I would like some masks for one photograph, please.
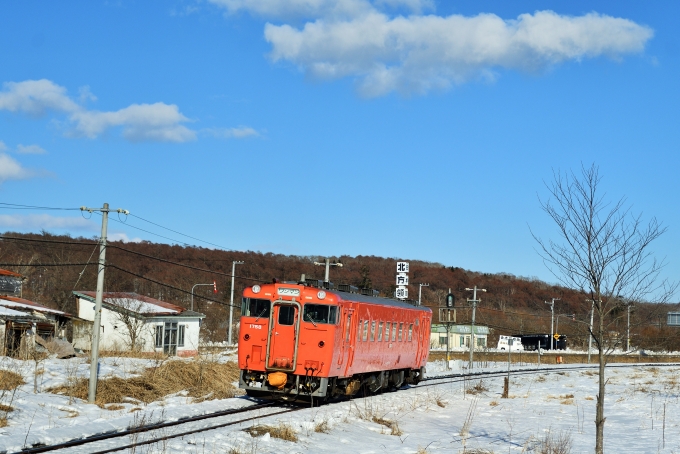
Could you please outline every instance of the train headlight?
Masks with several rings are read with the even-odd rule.
[[[318,299],[322,300],[323,299],[326,297],[326,292],[322,290],[320,290],[317,294]]]
[[[252,292],[256,294],[257,294],[261,291],[261,287],[259,285],[256,285],[252,286]]]

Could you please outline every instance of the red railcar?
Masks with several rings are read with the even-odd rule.
[[[418,383],[424,374],[429,350],[429,333],[432,316],[430,309],[395,300],[287,283],[275,283],[250,286],[244,290],[238,349],[238,362],[240,370],[240,387],[253,396],[286,399],[309,396],[325,399],[333,396],[353,395],[363,388],[371,392]]]

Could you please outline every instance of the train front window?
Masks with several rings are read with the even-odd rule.
[[[312,322],[316,324],[320,323],[325,324],[336,324],[337,316],[337,306],[333,306],[317,304],[306,304],[304,307],[303,316],[303,320],[307,322]]]
[[[243,298],[242,312],[242,316],[260,317],[269,318],[271,305],[270,301],[265,299],[247,298]]]
[[[278,322],[279,325],[293,325],[295,321],[295,306],[287,306],[281,305],[280,307],[279,305]]]

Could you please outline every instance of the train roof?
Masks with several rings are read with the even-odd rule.
[[[409,309],[420,310],[426,312],[431,312],[431,309],[423,306],[417,306],[401,301],[395,299],[375,297],[354,293],[346,292],[335,290],[326,290],[326,293],[335,295],[341,298],[342,300],[387,306],[396,307],[404,309]]]

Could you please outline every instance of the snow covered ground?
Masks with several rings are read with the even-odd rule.
[[[570,441],[572,453],[593,452],[595,401],[597,378],[593,371],[559,371],[560,365],[555,373],[517,376],[511,379],[510,399],[501,399],[503,377],[424,386],[432,381],[409,389],[304,410],[171,440],[163,444],[138,448],[135,452],[229,453],[292,453],[305,452],[356,453],[473,452],[539,452],[540,443],[550,437]],[[68,397],[44,392],[48,387],[62,384],[75,375],[87,376],[88,366],[84,359],[49,359],[40,365],[45,369],[38,377],[38,393],[33,393],[35,363],[0,358],[0,368],[20,372],[27,382],[13,396],[5,392],[1,403],[16,408],[9,415],[9,426],[0,429],[0,452],[14,452],[36,443],[51,444],[98,433],[123,429],[141,422],[173,419],[249,405],[253,402],[244,397],[198,403],[180,395],[147,405],[132,402],[124,404],[124,409],[109,411]],[[607,452],[666,453],[680,452],[680,406],[680,366],[638,367],[608,369],[605,446]],[[102,358],[101,375],[131,376],[153,361],[125,358]],[[253,437],[242,430],[254,424],[292,427],[298,438],[295,443],[268,436]],[[446,373],[444,362],[428,363],[428,376]],[[92,446],[69,449],[74,453],[92,452]],[[504,369],[508,364],[489,364],[491,370]]]

